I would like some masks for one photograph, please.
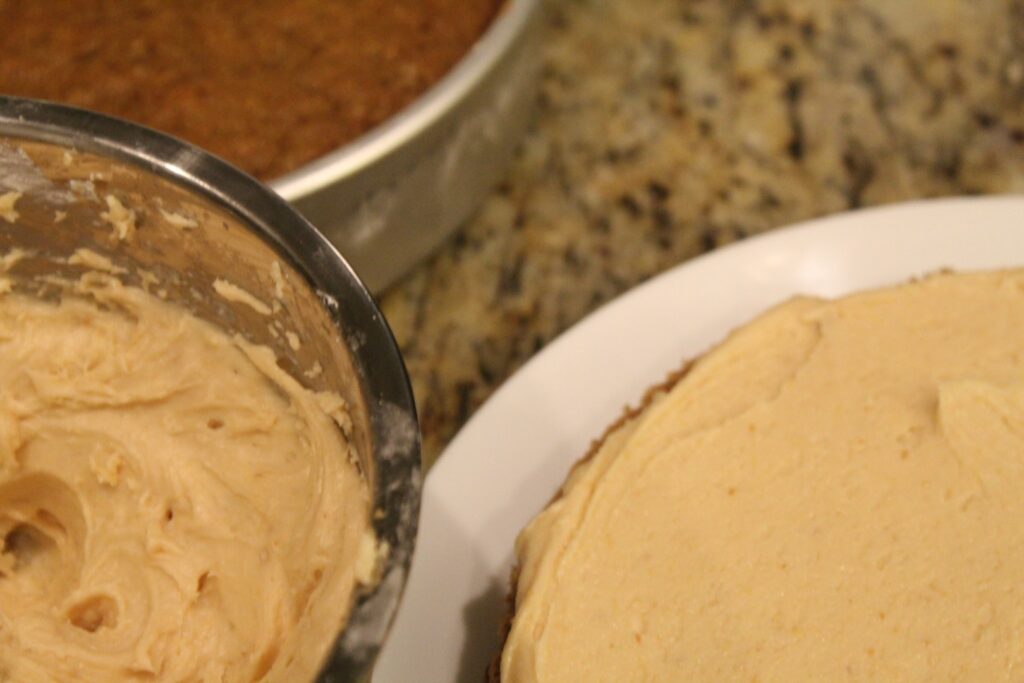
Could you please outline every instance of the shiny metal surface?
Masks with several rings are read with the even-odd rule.
[[[271,187],[296,207],[343,252],[371,289],[379,291],[428,254],[473,211],[498,180],[528,122],[533,107],[540,57],[541,0],[508,0],[493,24],[458,65],[415,103],[359,139],[287,175],[269,182]]]
[[[166,290],[166,297],[224,328],[274,349],[282,366],[297,378],[319,362],[323,373],[304,382],[313,390],[336,390],[348,401],[353,421],[353,442],[373,492],[375,532],[390,548],[378,583],[359,594],[347,627],[339,637],[319,681],[355,681],[367,677],[401,597],[415,541],[422,484],[415,408],[404,367],[391,333],[369,294],[338,252],[278,196],[244,174],[193,147],[129,123],[76,109],[0,96],[0,193],[19,191],[16,223],[0,222],[0,253],[16,246],[32,250],[32,257],[19,262],[11,273],[16,288],[45,296],[34,276],[44,274],[75,276],[82,271],[62,261],[77,248],[88,247],[129,270],[122,278],[132,284]],[[225,278],[267,302],[280,301],[272,318],[212,294],[215,278]],[[111,195],[136,214],[138,228],[132,241],[118,241],[102,215]],[[269,328],[273,320],[305,340],[297,351]],[[277,260],[287,284],[278,298],[270,265]]]

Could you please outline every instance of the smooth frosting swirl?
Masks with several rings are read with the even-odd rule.
[[[678,383],[607,437],[593,456],[574,470],[560,495],[522,534],[516,547],[521,569],[516,590],[516,612],[502,658],[502,680],[510,683],[560,681],[773,681],[944,680],[1015,681],[1024,676],[1024,358],[1024,272],[938,275],[919,282],[830,301],[798,299],[768,312],[698,360]]]

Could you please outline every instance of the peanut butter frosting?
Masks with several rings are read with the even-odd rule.
[[[21,683],[84,681],[238,682],[310,681],[343,624],[356,586],[372,569],[373,543],[368,531],[368,491],[341,427],[348,425],[344,404],[336,395],[312,393],[279,368],[271,350],[250,344],[140,290],[123,286],[109,274],[89,273],[57,303],[12,293],[0,294],[0,680]]]
[[[519,537],[515,614],[501,660],[502,680],[511,683],[561,681],[1019,681],[1024,675],[1024,360],[1024,271],[932,276],[924,281],[829,301],[797,298],[747,324],[699,360],[681,380],[605,438],[592,457],[573,470],[560,495]]]

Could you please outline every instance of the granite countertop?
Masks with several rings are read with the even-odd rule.
[[[1024,192],[1024,0],[564,0],[548,3],[548,33],[537,118],[504,182],[463,229],[430,259],[384,295],[380,302],[405,354],[420,412],[426,463],[431,463],[476,408],[513,372],[554,337],[601,304],[659,272],[716,247],[804,219],[863,206],[941,195]]]

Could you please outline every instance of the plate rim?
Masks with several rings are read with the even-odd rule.
[[[979,214],[1003,216],[993,229],[1010,230],[1008,215],[1019,216],[1021,245],[1015,261],[1024,265],[1024,195],[1003,194],[974,197],[948,197],[917,200],[864,208],[817,217],[782,226],[683,261],[651,277],[604,303],[561,332],[505,380],[467,421],[443,451],[427,475],[424,487],[424,505],[464,469],[488,460],[494,454],[472,452],[471,446],[481,429],[489,429],[493,421],[502,418],[502,408],[514,399],[521,386],[580,343],[586,344],[603,320],[613,317],[616,312],[636,307],[655,292],[687,273],[698,279],[702,272],[731,268],[730,261],[740,262],[750,253],[780,247],[783,251],[792,249],[808,238],[816,244],[825,244],[842,236],[848,239],[861,222],[865,231],[875,230],[888,221],[909,216],[919,221],[939,213],[949,216]],[[432,521],[425,517],[409,584],[409,589],[416,590],[416,569],[429,554],[435,559],[439,549],[427,549],[428,537],[433,530]],[[642,397],[642,392],[618,397],[620,410],[636,404]],[[956,227],[945,225],[938,228],[943,235],[961,237],[970,226]],[[463,607],[472,596],[467,590],[448,591],[457,598],[454,609]],[[846,286],[837,295],[878,286],[871,284]],[[384,658],[401,659],[401,652],[385,644]],[[505,566],[505,574],[489,569],[491,580],[501,579],[507,588],[508,574]],[[504,491],[502,484],[481,483],[481,487],[496,489],[508,496],[516,491]],[[903,280],[919,274],[911,264],[903,269]],[[452,662],[444,671],[458,672],[458,662]],[[660,380],[662,376],[645,377],[648,386]],[[399,620],[410,600],[408,595],[399,610]],[[582,439],[598,437],[598,433],[588,433]],[[540,510],[528,511],[531,520]],[[438,673],[417,670],[425,676]],[[547,496],[557,490],[559,479]],[[508,554],[512,554],[512,544],[508,543]],[[663,375],[674,368],[664,367]],[[470,537],[471,545],[480,539]],[[867,273],[868,267],[860,267],[860,271]],[[851,239],[864,240],[858,234]],[[862,280],[874,279],[864,274]],[[416,620],[418,615],[405,615]],[[574,458],[583,457],[582,450]],[[943,267],[935,266],[922,272]],[[574,460],[568,460],[567,469]]]

